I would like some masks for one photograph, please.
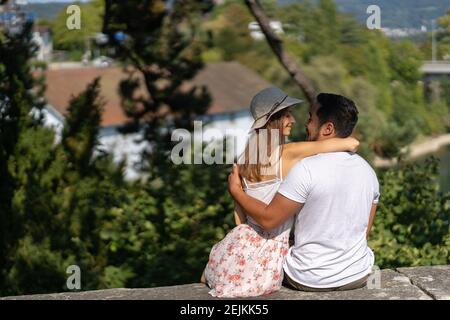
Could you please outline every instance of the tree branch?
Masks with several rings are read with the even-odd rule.
[[[311,82],[300,68],[284,49],[283,46],[282,39],[275,34],[270,26],[270,21],[258,0],[245,0],[247,6],[259,24],[261,29],[264,34],[269,45],[282,65],[300,88],[311,106],[314,103],[316,94],[315,95],[315,90]]]

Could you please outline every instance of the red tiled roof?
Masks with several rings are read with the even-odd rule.
[[[102,126],[111,126],[123,124],[127,119],[121,108],[118,86],[119,82],[127,76],[121,67],[99,68],[86,68],[58,69],[46,70],[46,79],[47,87],[46,96],[48,103],[64,116],[71,97],[81,93],[94,78],[101,76],[101,95],[105,102]],[[271,85],[254,72],[236,62],[221,62],[208,64],[200,71],[192,81],[187,82],[185,86],[204,85],[208,88],[212,98],[212,102],[207,114],[237,111],[247,109],[253,95],[259,91]]]
[[[255,72],[236,62],[220,62],[207,64],[196,76],[191,82],[196,86],[205,85],[208,89],[212,97],[212,102],[208,112],[210,114],[226,112],[230,112],[248,109],[253,96],[259,91],[272,85],[262,78]]]
[[[70,99],[85,90],[87,85],[96,77],[101,76],[101,95],[105,101],[105,107],[102,119],[102,126],[116,125],[124,122],[126,118],[120,106],[120,97],[117,91],[117,87],[120,80],[125,77],[120,68],[86,68],[46,70],[46,82],[47,86],[46,97],[48,103],[64,116],[66,113]]]

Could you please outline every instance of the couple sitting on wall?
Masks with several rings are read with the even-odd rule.
[[[374,255],[367,242],[373,221],[379,196],[379,185],[375,172],[365,160],[355,153],[359,142],[350,136],[357,122],[358,112],[354,102],[343,96],[325,93],[320,93],[309,111],[309,118],[306,123],[307,141],[285,143],[295,121],[291,109],[303,101],[290,97],[280,89],[272,87],[262,90],[252,99],[250,108],[253,117],[252,134],[243,153],[228,178],[228,188],[236,203],[235,216],[237,226],[212,248],[202,279],[211,289],[210,294],[217,297],[248,297],[269,294],[280,289],[282,285],[302,291],[326,291],[354,289],[364,287],[374,264]],[[290,234],[294,235],[294,244],[290,246]]]

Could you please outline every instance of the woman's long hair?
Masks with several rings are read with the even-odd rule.
[[[263,181],[262,177],[264,176],[276,174],[277,166],[273,166],[273,160],[271,164],[270,158],[271,160],[279,146],[278,158],[275,162],[276,164],[280,160],[282,152],[281,146],[285,143],[285,138],[283,134],[283,116],[285,115],[286,109],[284,109],[271,116],[268,122],[263,128],[255,130],[250,137],[246,145],[244,153],[242,154],[238,163],[241,177],[250,182],[258,182]]]

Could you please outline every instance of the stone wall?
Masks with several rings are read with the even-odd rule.
[[[450,300],[450,266],[426,266],[422,267],[416,267],[381,270],[378,287],[374,281],[374,288],[365,288],[347,291],[317,293],[294,291],[284,287],[279,291],[270,295],[255,298],[253,299],[300,300],[322,299],[367,300],[365,299],[389,300],[410,299],[431,300]],[[95,300],[124,299],[141,300],[206,300],[215,299],[208,294],[209,289],[204,284],[188,284],[176,286],[141,289],[113,289],[92,291],[33,295],[0,298],[0,299],[17,300],[78,300],[82,299]]]

